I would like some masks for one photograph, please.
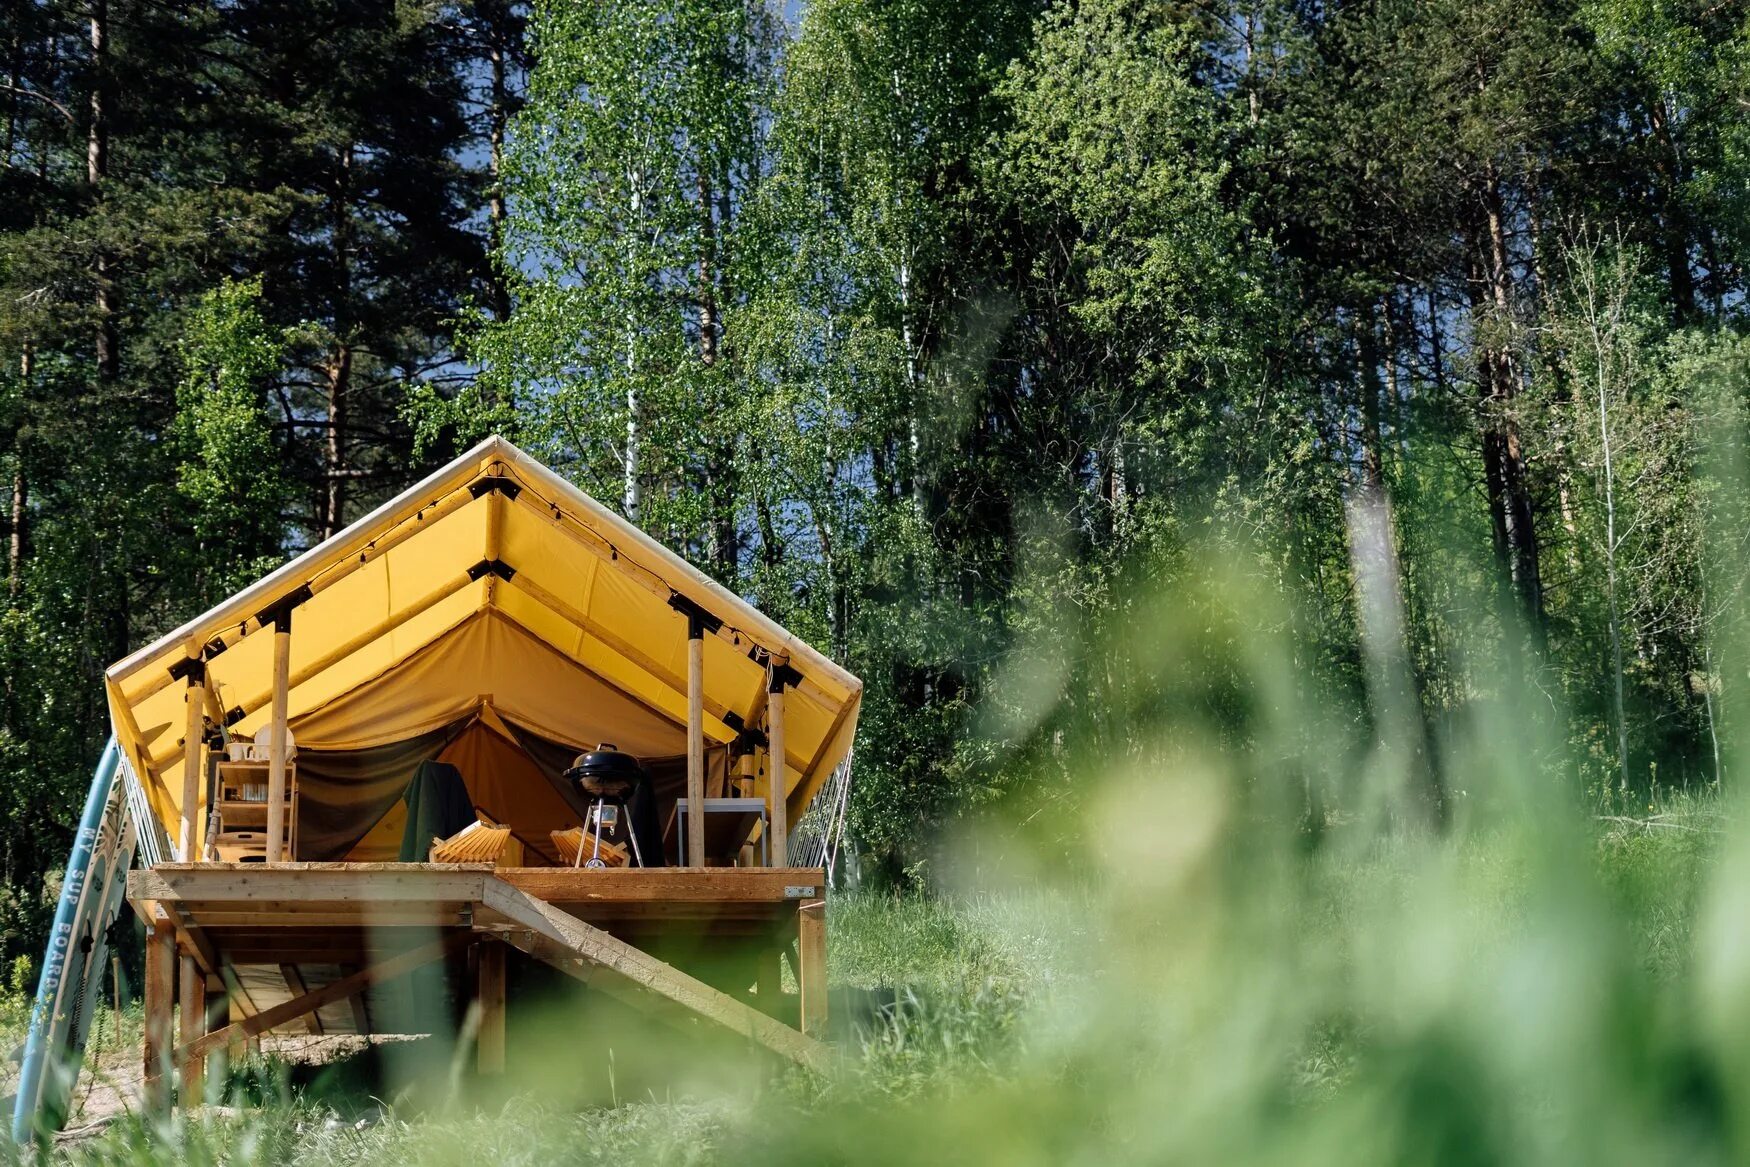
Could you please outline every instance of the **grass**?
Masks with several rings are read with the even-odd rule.
[[[566,1161],[659,1164],[948,1161],[1529,1162],[1566,1161],[1557,1127],[1610,1162],[1684,1146],[1695,1159],[1722,1161],[1723,1130],[1685,1131],[1723,1081],[1696,1061],[1697,938],[1721,864],[1722,813],[1703,800],[1651,821],[1597,823],[1553,887],[1536,856],[1501,836],[1426,844],[1399,840],[1294,866],[1291,911],[1261,909],[1285,894],[1259,871],[1267,896],[1213,896],[1222,913],[1168,900],[1144,908],[1134,895],[1085,887],[926,896],[843,895],[832,903],[831,976],[835,989],[874,1000],[847,1042],[847,1066],[825,1087],[760,1075],[744,1090],[685,1089],[578,1109],[526,1096],[484,1102],[463,1089],[440,1115],[389,1109],[360,1124],[297,1095],[252,1111],[154,1127],[129,1119],[57,1156],[73,1164],[510,1164]],[[1582,1135],[1590,1101],[1629,1107],[1598,1125],[1639,1134],[1614,1148]]]
[[[151,1126],[131,1119],[57,1156],[71,1163],[379,1164],[586,1161],[622,1164],[1163,1163],[1348,1167],[1355,1164],[1732,1164],[1750,1161],[1750,820],[1734,797],[1667,795],[1649,807],[1601,813],[1574,800],[1546,699],[1499,681],[1447,722],[1439,743],[1447,822],[1434,830],[1410,747],[1376,739],[1370,722],[1306,683],[1267,600],[1212,573],[1207,595],[1169,598],[1148,638],[1121,628],[1134,678],[1096,732],[1004,730],[1047,746],[1012,758],[1015,789],[1076,795],[981,823],[958,868],[951,839],[931,862],[932,896],[841,895],[830,903],[830,968],[844,1064],[821,1081],[775,1072],[733,1041],[657,1029],[565,997],[512,999],[511,1072],[499,1083],[468,1079],[465,1054],[435,1042],[387,1068],[375,1102],[257,1074],[267,1105]]]

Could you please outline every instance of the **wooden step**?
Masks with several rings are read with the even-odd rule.
[[[830,1064],[830,1050],[822,1043],[615,937],[493,876],[485,880],[483,906],[513,926],[502,934],[505,941],[567,973],[610,991],[627,989],[656,995],[744,1036],[770,1050],[811,1069],[824,1072]]]

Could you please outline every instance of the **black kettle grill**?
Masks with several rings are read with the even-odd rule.
[[[578,755],[563,775],[594,808],[589,817],[596,842],[593,855],[585,866],[604,867],[599,855],[601,838],[611,827],[617,829],[622,816],[635,865],[640,867],[663,866],[662,846],[655,800],[647,770],[636,757],[604,743],[595,750]],[[606,806],[613,806],[617,813],[610,817],[603,816]]]

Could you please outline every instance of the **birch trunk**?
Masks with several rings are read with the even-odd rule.
[[[326,366],[326,435],[324,446],[325,491],[322,528],[326,539],[344,527],[349,471],[347,464],[347,440],[350,423],[350,396],[354,356],[350,342],[351,268],[351,236],[350,195],[354,149],[349,142],[340,151],[330,209],[336,279],[333,302],[334,341]]]
[[[625,389],[626,431],[622,463],[623,475],[623,508],[628,519],[636,524],[640,521],[642,504],[641,453],[642,429],[642,403],[637,381],[637,314],[635,308],[628,310],[626,320]],[[635,164],[627,169],[630,230],[628,234],[627,276],[634,287],[639,279],[637,272],[637,252],[639,235],[642,230],[642,172]]]

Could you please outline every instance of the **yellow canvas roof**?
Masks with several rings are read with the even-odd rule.
[[[292,603],[289,724],[299,749],[361,749],[411,737],[487,709],[554,741],[583,748],[605,740],[645,756],[685,752],[688,619],[673,603],[693,604],[722,624],[704,636],[704,731],[708,746],[733,741],[737,725],[761,727],[766,693],[764,655],[785,656],[800,678],[786,701],[785,783],[793,822],[849,750],[857,721],[861,681],[510,443],[495,436],[270,575],[107,670],[106,687],[116,734],[166,826],[179,819],[188,685],[177,677],[190,657],[203,658],[208,717],[226,719],[234,735],[254,735],[271,714],[273,610]]]

